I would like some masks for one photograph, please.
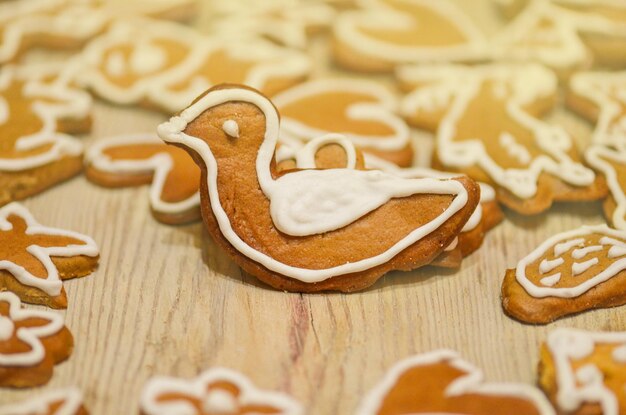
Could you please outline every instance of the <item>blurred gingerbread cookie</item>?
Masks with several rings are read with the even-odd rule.
[[[200,170],[191,157],[183,150],[174,146],[167,145],[154,134],[135,134],[101,138],[90,147],[86,155],[86,175],[89,180],[104,187],[123,187],[150,184],[150,204],[154,215],[159,221],[170,224],[186,223],[200,219],[200,198],[199,194]]]
[[[540,391],[529,385],[509,383],[486,383],[483,379],[482,371],[464,360],[456,352],[449,350],[440,350],[414,356],[401,361],[392,367],[385,376],[363,400],[356,414],[361,415],[419,414],[430,415],[438,414],[473,415],[514,414],[521,415],[554,415],[555,413],[550,404]]]
[[[133,19],[116,23],[104,34],[93,41],[85,50],[85,71],[79,77],[80,83],[102,98],[118,104],[138,104],[170,113],[179,111],[191,102],[196,96],[217,83],[228,82],[244,83],[262,89],[265,93],[272,94],[290,86],[306,77],[310,69],[310,59],[302,52],[286,49],[262,40],[226,42],[218,38],[208,38],[185,26],[145,19]]]
[[[82,393],[76,388],[63,389],[50,391],[18,403],[0,406],[0,415],[88,415],[88,412],[83,404],[83,400]]]
[[[67,359],[73,350],[73,339],[71,334],[65,326],[61,315],[50,311],[27,309],[22,308],[19,298],[13,292],[0,292],[0,386],[20,388],[39,386],[48,382],[52,376],[55,365]]]
[[[584,201],[602,199],[607,191],[603,178],[597,178],[593,171],[584,165],[571,137],[563,128],[545,122],[540,118],[555,105],[558,82],[553,72],[542,66],[534,64],[494,64],[475,67],[448,65],[405,67],[398,71],[398,77],[407,89],[414,89],[403,101],[401,111],[410,124],[436,133],[435,166],[444,170],[461,172],[494,186],[499,202],[526,216],[546,211],[554,201]]]
[[[159,137],[187,149],[202,169],[201,194],[203,218],[211,236],[243,269],[275,288],[303,292],[334,290],[348,292],[365,288],[389,271],[395,269],[409,270],[428,264],[449,246],[473,213],[479,201],[479,187],[466,177],[452,180],[406,179],[382,172],[350,169],[305,170],[289,171],[277,176],[274,156],[279,134],[279,115],[270,100],[257,91],[241,86],[214,87],[168,122],[158,126]]]
[[[92,238],[75,232],[47,227],[39,224],[28,210],[23,206],[15,202],[0,208],[0,291],[12,290],[25,302],[46,305],[53,308],[67,308],[67,299],[62,281],[68,279],[89,275],[96,268],[99,257],[98,248]]]
[[[76,69],[74,63],[66,66],[42,65],[18,66],[5,66],[0,71],[0,206],[15,200],[19,200],[38,193],[79,173],[82,167],[82,143],[75,138],[63,133],[80,133],[88,131],[90,126],[91,99],[89,95],[71,86],[70,79]]]
[[[362,150],[403,167],[412,166],[413,152],[410,140],[410,130],[404,121],[393,113],[397,107],[397,99],[391,92],[380,84],[373,81],[344,78],[326,78],[313,80],[300,84],[280,93],[272,98],[281,116],[281,137],[288,137],[306,142],[324,134],[333,133],[343,134]]]
[[[141,398],[141,415],[213,415],[230,414],[251,415],[256,414],[301,415],[303,411],[301,405],[285,394],[258,389],[249,379],[237,372],[222,368],[214,368],[204,372],[194,379],[188,380],[169,377],[157,377],[150,379],[144,388]]]
[[[562,328],[551,332],[541,349],[539,368],[539,384],[553,403],[559,414],[578,415],[618,415],[626,413],[626,332],[594,332]]]
[[[519,262],[516,268],[507,270],[502,286],[502,304],[505,312],[512,317],[525,323],[545,324],[565,316],[593,309],[619,306],[626,303],[626,271],[626,232],[612,229],[602,226],[585,226],[579,229],[555,235],[544,242]]]
[[[483,34],[466,15],[447,0],[440,0],[435,2],[424,0],[360,0],[360,9],[347,11],[338,15],[333,27],[333,52],[335,61],[345,68],[366,72],[391,72],[397,65],[411,63],[460,61],[464,62],[485,59],[487,50],[487,43]]]

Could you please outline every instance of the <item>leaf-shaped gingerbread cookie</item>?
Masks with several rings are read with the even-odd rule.
[[[293,87],[273,97],[273,101],[281,114],[281,137],[288,136],[305,142],[327,133],[340,133],[350,139],[355,145],[366,153],[370,153],[403,167],[412,165],[413,151],[410,141],[410,130],[404,121],[393,113],[397,106],[397,100],[391,92],[380,84],[373,81],[343,78],[326,78],[313,80]]]
[[[441,0],[434,2],[426,0],[360,0],[361,9],[342,12],[334,22],[333,33],[334,58],[338,63],[347,68],[360,71],[377,72],[391,71],[399,64],[441,61],[467,61],[481,59],[486,55],[486,42],[484,36],[468,17],[447,0]]]
[[[0,406],[0,415],[88,415],[88,411],[84,408],[82,394],[79,389],[75,388],[62,389],[50,391],[29,399],[22,402]]]
[[[606,195],[604,180],[596,177],[592,170],[584,166],[569,134],[563,128],[543,122],[540,117],[553,106],[558,84],[555,74],[538,64],[494,64],[475,67],[447,65],[436,66],[402,67],[397,76],[407,85],[416,88],[403,100],[401,112],[412,125],[436,131],[436,147],[435,165],[443,169],[461,172],[495,187],[499,201],[520,213],[527,215],[539,213],[549,208],[554,201],[583,201],[600,199]]]
[[[539,384],[554,404],[559,413],[571,415],[618,415],[626,413],[626,332],[597,332],[560,328],[550,333],[541,350],[539,369]]]
[[[89,95],[68,85],[68,73],[73,73],[75,66],[71,64],[67,66],[34,65],[25,67],[5,66],[0,71],[0,206],[15,200],[19,200],[40,192],[53,185],[78,173],[82,167],[81,156],[83,147],[80,141],[61,132],[79,133],[87,131],[90,126],[89,115],[91,108],[91,100]]]
[[[268,94],[274,93],[291,85],[307,76],[310,69],[310,60],[304,53],[283,48],[261,40],[237,42],[203,36],[185,26],[145,19],[133,19],[117,22],[104,34],[91,42],[84,52],[87,64],[84,72],[79,77],[81,83],[106,100],[120,104],[141,104],[148,107],[155,107],[168,113],[177,112],[189,104],[196,96],[215,84],[225,82],[244,83],[261,89]]]
[[[223,368],[213,368],[204,372],[194,379],[189,380],[167,377],[157,377],[150,379],[144,388],[141,398],[141,415],[173,415],[177,414],[196,415],[215,415],[228,414],[249,415],[264,414],[287,415],[301,415],[303,412],[300,404],[285,394],[258,389],[249,379],[237,372]]]
[[[0,292],[0,387],[15,387],[20,388],[38,386],[47,383],[52,377],[54,366],[68,358],[73,348],[73,339],[71,334],[65,326],[61,315],[50,311],[23,309],[18,297],[13,292]]]
[[[303,292],[331,290],[352,291],[366,288],[387,272],[394,269],[409,270],[428,264],[450,244],[474,211],[479,200],[478,185],[466,178],[447,180],[425,179],[405,179],[378,171],[365,171],[352,169],[300,170],[277,174],[274,156],[279,134],[279,115],[270,100],[257,91],[241,86],[228,85],[213,88],[199,98],[189,107],[157,129],[162,140],[185,147],[203,170],[200,189],[203,219],[212,237],[243,269],[275,288]]]
[[[540,391],[528,385],[508,383],[484,383],[482,371],[462,359],[456,352],[449,350],[438,350],[433,352],[414,356],[401,361],[392,367],[372,391],[365,397],[356,413],[358,415],[416,415],[420,414],[429,415],[484,415],[505,414],[528,415],[555,415],[554,410]]]
[[[523,322],[545,324],[564,316],[592,309],[618,306],[626,303],[626,290],[624,286],[626,279],[626,232],[599,226],[585,226],[579,229],[555,235],[547,240],[519,262],[516,268],[507,270],[502,287],[502,305],[507,314]]]
[[[595,123],[591,146],[585,152],[586,161],[605,177],[609,191],[609,196],[605,199],[604,206],[605,215],[612,226],[626,231],[626,71],[620,72],[581,72],[572,77],[567,102],[569,107],[586,118]]]
[[[170,224],[184,223],[200,219],[200,198],[199,194],[200,170],[191,157],[183,150],[174,146],[167,145],[154,134],[139,134],[102,138],[90,147],[86,155],[86,175],[91,182],[107,187],[120,187],[133,186],[151,183],[150,194],[150,202],[153,213],[159,221]]]
[[[67,308],[67,299],[62,280],[85,276],[91,273],[97,265],[99,257],[98,248],[92,238],[75,232],[47,227],[39,224],[27,209],[15,202],[0,208],[0,291],[12,290],[25,302],[45,305],[55,308]]]

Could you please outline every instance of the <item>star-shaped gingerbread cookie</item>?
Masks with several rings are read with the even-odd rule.
[[[46,305],[53,308],[67,308],[67,299],[62,280],[85,276],[91,273],[97,265],[99,257],[98,248],[92,238],[75,232],[47,227],[39,224],[25,207],[17,203],[12,203],[0,209],[0,291],[12,290],[25,302]]]

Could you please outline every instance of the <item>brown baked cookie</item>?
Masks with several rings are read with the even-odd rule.
[[[597,332],[560,328],[550,333],[545,344],[541,348],[539,368],[539,384],[553,403],[559,415],[618,415],[626,413],[626,332]]]
[[[71,333],[64,325],[62,316],[53,312],[41,310],[25,309],[21,307],[20,299],[12,292],[0,292],[0,387],[9,387],[22,388],[43,385],[50,380],[55,365],[67,359],[73,350],[73,339]]]
[[[80,133],[88,131],[90,127],[91,100],[89,95],[68,85],[67,75],[75,69],[71,64],[67,67],[36,65],[22,67],[6,66],[0,70],[0,206],[15,200],[19,200],[40,192],[79,173],[82,167],[81,155],[83,147],[81,142],[75,138],[62,133]]]
[[[380,383],[365,397],[356,413],[358,415],[384,415],[417,414],[432,415],[438,414],[471,415],[553,415],[554,411],[547,400],[540,391],[529,385],[509,383],[484,383],[482,371],[462,359],[456,352],[449,350],[439,350],[432,352],[414,356],[399,362],[390,369]]]
[[[80,83],[102,98],[117,104],[138,104],[170,113],[178,111],[186,106],[199,94],[213,85],[224,82],[242,83],[256,87],[268,94],[273,94],[292,85],[308,76],[311,60],[302,52],[284,48],[263,40],[227,41],[218,37],[207,37],[183,25],[146,19],[131,19],[117,22],[105,33],[90,43],[84,52],[85,69],[79,76]]]
[[[386,88],[375,81],[347,78],[329,78],[312,80],[295,86],[271,98],[281,115],[281,139],[288,137],[306,142],[328,133],[341,133],[352,141],[357,148],[403,167],[411,166],[413,162],[413,150],[410,139],[410,130],[404,121],[394,113],[397,107],[397,98]]]
[[[517,264],[517,268],[507,270],[502,287],[502,303],[505,312],[512,317],[523,322],[539,324],[545,324],[562,317],[591,309],[612,307],[626,304],[626,292],[624,285],[626,277],[626,233],[603,226],[585,226],[579,229],[559,234],[547,240]]]
[[[563,128],[543,122],[540,117],[554,107],[558,81],[553,72],[537,64],[494,64],[475,67],[452,65],[405,67],[398,71],[398,77],[405,86],[416,88],[403,101],[401,111],[409,123],[436,133],[436,152],[433,163],[437,169],[464,173],[474,179],[494,186],[499,202],[526,216],[546,211],[554,201],[584,201],[602,199],[606,194],[606,183],[584,165],[570,135]]]
[[[8,4],[0,4],[0,64],[13,61],[20,57],[23,53],[35,48],[62,49],[79,49],[94,37],[104,31],[110,24],[121,16],[125,18],[133,16],[150,16],[178,20],[188,20],[195,10],[196,0],[161,0],[151,1],[147,0],[135,1],[109,0],[70,1],[66,0],[33,0],[31,1],[13,1]]]
[[[569,108],[596,124],[592,138],[592,144],[585,152],[586,161],[595,169],[605,177],[609,191],[609,195],[604,202],[604,211],[608,221],[615,228],[626,230],[626,78],[626,71],[616,72],[581,72],[572,77],[566,101]]]
[[[249,415],[264,414],[287,415],[302,415],[303,411],[301,405],[290,397],[281,393],[265,391],[255,387],[249,379],[237,372],[222,368],[213,368],[202,373],[194,379],[189,380],[167,377],[156,377],[149,380],[145,386],[141,398],[141,415],[171,415],[175,414],[198,415],[217,415],[226,414]]]
[[[363,8],[340,13],[333,26],[333,57],[338,64],[348,69],[364,72],[391,72],[397,65],[410,63],[474,61],[484,59],[487,53],[487,43],[484,36],[469,18],[452,3],[447,0],[430,1],[426,0],[373,0],[361,3]]]
[[[47,227],[39,224],[26,208],[16,202],[0,208],[0,291],[13,291],[24,302],[46,305],[53,308],[67,308],[67,298],[62,282],[64,280],[88,275],[96,268],[99,257],[98,248],[92,238],[75,232]]]
[[[277,171],[281,171],[298,168],[347,168],[381,170],[405,178],[422,178],[427,177],[441,179],[450,179],[460,176],[425,168],[399,168],[394,164],[369,154],[364,157],[360,151],[345,137],[333,134],[312,139],[303,147],[297,143],[290,142],[280,146],[276,153]],[[480,203],[457,237],[430,265],[448,268],[459,268],[463,258],[471,254],[479,248],[486,233],[502,221],[503,214],[495,198],[495,191],[490,185],[479,183],[481,191],[480,196]],[[310,156],[314,154],[314,162]]]
[[[156,219],[166,224],[178,224],[200,220],[200,198],[199,194],[200,170],[188,153],[179,148],[165,144],[155,134],[136,134],[102,138],[92,145],[86,155],[86,175],[89,180],[99,185],[107,187],[124,187],[151,184],[150,201],[152,211]]]
[[[158,128],[159,136],[188,150],[202,170],[201,203],[203,219],[211,236],[244,270],[277,289],[307,292],[334,290],[347,292],[364,289],[390,270],[410,270],[428,264],[450,244],[474,211],[479,201],[479,186],[467,178],[451,180],[405,179],[382,172],[350,169],[305,170],[277,174],[274,157],[279,131],[279,115],[271,101],[255,90],[240,86],[227,85],[211,89],[180,114]]]
[[[22,402],[0,406],[0,415],[90,415],[83,404],[83,400],[82,393],[76,388],[63,389],[50,391],[29,399]]]

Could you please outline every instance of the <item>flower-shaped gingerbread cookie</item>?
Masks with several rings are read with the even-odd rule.
[[[200,187],[203,219],[213,239],[246,271],[276,288],[304,292],[329,290],[354,291],[369,286],[388,271],[396,269],[409,270],[428,264],[450,244],[473,213],[479,201],[478,185],[466,177],[451,180],[407,179],[379,171],[366,171],[346,168],[297,170],[278,174],[274,156],[279,136],[279,115],[271,101],[259,92],[242,86],[226,85],[211,89],[178,115],[158,127],[158,134],[164,141],[179,144],[191,152],[203,171],[203,181]]]
[[[256,387],[244,376],[231,370],[222,368],[215,368],[205,371],[193,380],[187,380],[165,377],[157,377],[149,380],[143,391],[141,399],[141,410],[143,415],[252,415],[256,414],[301,415],[302,411],[301,405],[285,394],[261,390]]]
[[[86,155],[86,175],[92,182],[107,187],[123,187],[151,183],[150,196],[150,204],[155,217],[164,223],[175,224],[193,221],[200,219],[200,198],[199,194],[200,170],[187,152],[174,146],[167,145],[154,134],[143,134],[139,135],[125,135],[101,139],[91,146]]]
[[[612,229],[602,226],[586,226],[576,230],[562,233],[550,238],[518,263],[516,269],[507,270],[502,287],[502,297],[503,307],[507,314],[523,322],[544,324],[564,316],[596,308],[611,307],[626,304],[626,232]]]
[[[96,266],[99,258],[98,249],[94,241],[89,237],[75,232],[47,227],[39,224],[25,207],[15,202],[0,208],[0,291],[9,290],[14,291],[25,302],[46,305],[55,308],[67,308],[67,299],[62,280],[89,275]]]
[[[447,0],[442,0],[434,2],[426,0],[360,0],[361,10],[347,11],[340,14],[336,20],[333,28],[334,56],[337,62],[348,68],[361,71],[390,71],[399,64],[440,61],[468,61],[484,58],[486,50],[486,42],[484,36],[468,17]]]
[[[73,339],[71,334],[65,326],[61,315],[48,311],[24,309],[18,297],[13,292],[0,292],[0,386],[21,388],[42,385],[48,382],[52,376],[54,365],[66,360],[71,353],[73,346]]]
[[[436,132],[436,163],[445,169],[462,172],[475,179],[494,185],[499,201],[522,214],[536,214],[549,208],[553,201],[576,201],[601,199],[607,193],[604,181],[597,178],[592,170],[584,166],[569,134],[563,128],[543,122],[540,117],[553,106],[558,83],[555,74],[542,66],[534,64],[519,65],[496,64],[476,67],[445,65],[438,66],[402,67],[397,76],[408,86],[417,88],[403,100],[401,111],[410,123]]]
[[[261,89],[269,95],[289,86],[302,79],[308,74],[310,67],[309,58],[303,53],[286,49],[261,40],[236,42],[226,42],[222,39],[205,37],[184,26],[144,19],[133,19],[116,23],[108,32],[93,41],[85,50],[86,70],[79,78],[81,83],[103,98],[118,104],[140,103],[149,107],[156,107],[167,112],[177,112],[186,106],[198,95],[213,85],[224,82],[244,83]]]
[[[82,394],[76,387],[46,392],[33,398],[18,403],[0,406],[0,415],[88,415],[88,411],[84,408]]]
[[[344,135],[362,150],[404,167],[412,165],[413,151],[410,141],[410,130],[403,120],[394,114],[397,104],[396,98],[383,86],[373,81],[350,79],[330,78],[313,80],[293,87],[273,97],[273,102],[277,107],[281,116],[281,138],[286,136],[306,142],[327,133],[339,133]]]
[[[84,132],[90,128],[89,114],[91,109],[91,100],[88,94],[68,86],[68,77],[75,69],[74,63],[67,66],[48,66],[36,65],[23,67],[7,66],[0,69],[0,206],[14,200],[19,200],[42,191],[47,188],[78,173],[82,167],[81,156],[83,147],[80,141],[61,132]]]
[[[485,383],[481,371],[459,357],[456,352],[448,350],[440,350],[405,359],[392,367],[383,379],[365,398],[357,411],[357,415],[425,414],[483,415],[505,414],[528,415],[555,415],[554,410],[540,391],[528,385],[508,383]]]
[[[551,332],[541,350],[541,358],[539,366],[539,385],[546,393],[560,413],[575,415],[618,415],[626,413],[626,332],[593,332],[562,328]]]

